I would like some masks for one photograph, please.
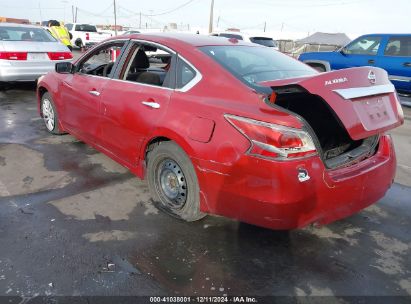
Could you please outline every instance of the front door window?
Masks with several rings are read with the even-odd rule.
[[[77,71],[82,74],[93,75],[103,77],[110,77],[114,71],[113,67],[118,60],[121,50],[124,46],[126,42],[115,42],[117,43],[112,43],[98,49],[93,52],[82,61],[77,67]]]
[[[364,55],[376,55],[378,51],[380,45],[381,39],[381,37],[377,36],[370,36],[368,37],[361,37],[350,44],[345,48],[345,53],[349,54]]]

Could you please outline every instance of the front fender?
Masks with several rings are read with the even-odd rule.
[[[61,110],[61,102],[59,86],[60,82],[59,78],[55,76],[53,72],[47,74],[38,81],[36,92],[37,98],[37,109],[40,116],[42,118],[41,107],[41,99],[44,92],[48,92],[50,94],[57,109],[57,114],[61,113],[60,108]],[[60,130],[65,130],[61,124],[61,120],[60,118],[59,123]]]

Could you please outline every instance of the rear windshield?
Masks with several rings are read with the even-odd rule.
[[[259,87],[258,83],[263,81],[283,79],[297,77],[312,75],[317,73],[316,71],[303,63],[281,53],[265,47],[255,46],[231,46],[206,46],[199,49],[216,61],[236,77],[248,85],[254,88]]]
[[[20,27],[5,27],[1,26],[0,29],[0,41],[25,41],[48,42],[55,42],[56,40],[49,32],[42,28]]]
[[[263,45],[269,47],[276,47],[277,45],[276,40],[275,42],[272,38],[264,37],[250,37],[250,41],[257,44]]]
[[[221,37],[230,38],[234,38],[238,40],[243,40],[243,37],[241,35],[235,34],[224,33],[220,33],[219,36]]]
[[[97,32],[97,30],[95,26],[87,24],[77,24],[75,27],[75,31],[90,32]]]

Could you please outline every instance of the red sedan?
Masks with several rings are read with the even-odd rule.
[[[117,36],[93,48],[74,63],[58,63],[55,70],[38,81],[38,108],[48,131],[54,134],[69,133],[106,154],[142,178],[147,178],[152,197],[158,207],[173,216],[188,221],[199,220],[208,213],[221,215],[273,229],[293,229],[312,223],[326,224],[357,212],[382,198],[393,182],[396,166],[395,154],[391,138],[384,132],[402,124],[403,114],[394,88],[384,70],[370,67],[354,68],[321,74],[304,64],[269,48],[232,39],[194,35],[161,34],[145,35]]]

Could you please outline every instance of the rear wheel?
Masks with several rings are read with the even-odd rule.
[[[79,48],[85,47],[84,46],[82,40],[79,38],[75,41],[75,45]]]
[[[193,166],[189,158],[186,154],[178,145],[171,141],[166,141],[155,145],[148,155],[147,172],[149,188],[157,209],[158,208],[173,216],[186,221],[195,221],[203,218],[206,214],[200,212],[199,197],[199,187],[196,174]]]
[[[42,115],[47,131],[53,134],[58,134],[56,135],[65,134],[59,129],[58,120],[58,115],[53,101],[49,93],[44,93],[41,99],[41,111]]]

